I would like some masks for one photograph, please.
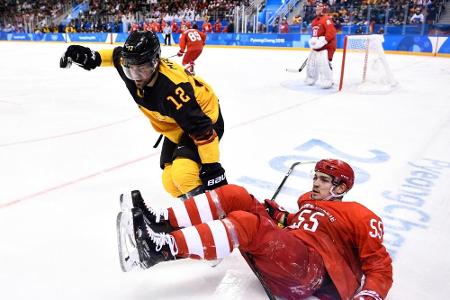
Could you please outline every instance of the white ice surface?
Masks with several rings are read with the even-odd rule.
[[[185,260],[161,264],[142,272],[122,273],[118,263],[115,220],[119,208],[118,195],[126,190],[139,189],[154,207],[165,207],[175,202],[164,191],[160,181],[159,150],[152,147],[158,136],[136,106],[114,68],[102,68],[89,72],[76,67],[69,70],[58,69],[59,58],[67,44],[0,42],[0,299],[106,299],[265,299],[265,293],[237,251],[213,269],[205,262]],[[303,86],[304,74],[285,73],[285,69],[298,67],[309,53],[301,51],[230,49],[207,48],[197,62],[196,72],[213,86],[220,99],[226,126],[220,154],[230,183],[242,184],[261,200],[270,198],[292,162],[330,157],[345,159],[356,167],[359,180],[346,199],[360,201],[384,218],[386,229],[385,241],[394,258],[394,284],[388,299],[448,299],[450,292],[449,188],[450,163],[450,58],[389,55],[388,61],[400,85],[388,95],[362,95]],[[303,173],[295,172],[278,198],[286,206],[295,207],[295,195],[310,188],[310,180]],[[334,60],[334,74],[337,81],[341,56],[338,52]],[[178,52],[176,47],[163,48],[163,55],[169,56]],[[93,44],[94,49],[108,46]]]

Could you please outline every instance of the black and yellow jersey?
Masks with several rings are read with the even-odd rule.
[[[167,59],[160,59],[158,74],[152,86],[146,86],[142,89],[137,88],[133,80],[128,79],[121,68],[121,46],[117,48],[99,51],[102,59],[102,66],[114,66],[118,72],[139,108],[147,117],[155,130],[177,144],[183,133],[187,133],[197,146],[202,163],[211,163],[219,161],[219,148],[217,135],[213,128],[213,124],[218,120],[220,112],[219,101],[212,88],[199,77],[186,74],[183,67]]]

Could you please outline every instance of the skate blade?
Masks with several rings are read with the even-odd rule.
[[[116,227],[117,225],[118,244],[118,248],[120,264],[121,268],[123,272],[127,272],[131,270],[136,267],[140,266],[140,262],[136,241],[134,236],[133,221],[131,212],[120,212],[117,216],[117,220]]]
[[[222,258],[219,259],[207,261],[208,264],[213,268],[217,267],[222,261],[224,259]]]
[[[133,207],[131,196],[131,193],[127,193],[125,194],[121,194],[120,197],[120,207],[122,212],[126,212],[130,211]]]

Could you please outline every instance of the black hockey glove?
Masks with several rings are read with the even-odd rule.
[[[222,167],[220,163],[210,163],[208,164],[203,164],[200,170],[200,175],[199,175],[203,185],[204,190],[212,190],[223,185],[226,185],[227,183],[225,172],[224,168]]]
[[[62,56],[60,60],[60,68],[70,68],[73,62],[87,70],[92,70],[101,65],[101,59],[100,54],[96,51],[92,50],[89,48],[77,45],[70,45]]]

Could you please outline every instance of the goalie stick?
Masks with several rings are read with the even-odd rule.
[[[276,300],[275,296],[272,293],[267,285],[264,281],[261,274],[259,272],[256,268],[252,255],[241,250],[240,249],[241,254],[244,258],[251,269],[260,282],[270,300]],[[295,168],[297,166],[303,164],[315,163],[315,161],[310,161],[302,162],[298,161],[293,163],[287,172],[271,199],[271,200],[275,200],[275,199],[281,190],[288,178],[291,174]],[[306,61],[303,63],[306,64]],[[304,67],[303,64],[302,67]]]
[[[288,72],[295,73],[300,72],[305,68],[307,64],[308,58],[307,58],[300,67],[300,68],[297,69],[293,68],[286,68],[287,73]]]

